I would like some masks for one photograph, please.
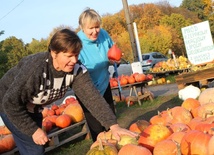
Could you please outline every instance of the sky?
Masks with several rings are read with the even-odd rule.
[[[18,39],[22,39],[23,43],[30,43],[32,40],[32,38],[39,40],[43,38],[46,39],[54,28],[58,27],[61,25],[69,26],[75,29],[78,27],[78,18],[81,13],[85,8],[89,7],[97,11],[101,16],[108,13],[113,14],[118,12],[123,9],[123,0],[76,0],[78,1],[70,0],[11,0],[0,0],[0,31],[4,30],[4,34],[0,35],[0,41],[4,40],[9,37],[14,36]],[[160,2],[166,0],[127,0],[128,5],[136,5],[144,3],[155,3]],[[178,6],[181,4],[182,0],[168,0],[171,6]]]

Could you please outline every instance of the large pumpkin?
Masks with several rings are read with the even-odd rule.
[[[182,154],[187,155],[197,155],[195,154],[202,155],[208,155],[207,147],[210,139],[211,137],[211,135],[203,133],[203,132],[196,130],[192,130],[188,132],[187,132],[183,137],[181,141],[181,146],[180,144],[181,152]]]
[[[131,124],[129,128],[129,130],[135,132],[140,133],[151,124],[147,121],[145,120],[137,120],[137,121]]]
[[[0,135],[0,153],[6,152],[11,150],[15,148],[15,142],[13,138],[12,134],[8,134],[6,135]]]
[[[73,104],[69,104],[64,110],[64,114],[66,114],[70,116],[73,122],[80,122],[84,119],[84,115],[83,110],[79,103],[75,103]]]
[[[127,144],[125,145],[119,150],[118,155],[152,155],[151,151],[145,147],[132,144]]]
[[[148,148],[148,149],[152,151],[153,150],[155,145],[159,142],[163,140],[168,138],[172,133],[172,131],[170,129],[163,125],[159,124],[152,124],[154,125],[149,125],[140,135],[140,137],[138,141],[139,144],[143,146]]]
[[[196,117],[197,115],[197,109],[200,105],[200,103],[197,99],[191,98],[187,98],[186,101],[185,99],[181,105],[181,107],[183,107],[189,111],[190,111],[193,117]]]
[[[109,60],[119,61],[120,60],[122,56],[122,52],[121,51],[116,45],[115,43],[108,51],[108,55],[107,53],[108,57]]]
[[[208,103],[214,102],[214,94],[213,96],[214,92],[214,88],[208,88],[203,91],[201,93],[198,98],[198,102],[199,101],[201,105]]]
[[[165,140],[158,142],[155,146],[153,151],[153,155],[176,155],[181,154],[180,152],[179,145],[178,143],[174,141],[169,139],[165,139]]]
[[[214,116],[214,102],[212,103],[208,103],[204,104],[199,107],[198,108],[198,116],[203,118],[207,118],[213,116]]]

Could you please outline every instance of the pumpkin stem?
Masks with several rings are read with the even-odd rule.
[[[98,138],[99,144],[99,150],[104,150],[104,149],[101,138]]]
[[[177,150],[177,151],[176,155],[181,155],[181,150],[180,145],[177,141],[173,140],[172,141],[176,144]]]

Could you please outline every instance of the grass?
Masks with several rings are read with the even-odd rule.
[[[152,116],[156,115],[158,111],[162,111],[168,109],[166,108],[171,108],[176,106],[181,105],[182,101],[178,98],[177,94],[173,95],[165,96],[160,96],[156,98],[152,101],[143,101],[143,105],[138,105],[137,101],[134,105],[133,105],[129,107],[128,108],[125,102],[121,102],[116,105],[118,122],[119,123],[121,127],[128,128],[130,124],[138,120],[143,119],[149,121],[149,120]],[[46,153],[46,155],[85,155],[88,151],[89,150],[92,143],[92,140],[84,139],[84,137],[81,137],[73,141],[67,143],[57,148]]]

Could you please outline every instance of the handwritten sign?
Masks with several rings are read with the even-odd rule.
[[[213,61],[214,59],[214,47],[212,38],[210,30],[209,22],[207,21],[205,21],[203,22],[189,26],[182,28],[182,33],[184,40],[185,46],[187,53],[188,58],[191,63],[195,65],[202,64]]]

